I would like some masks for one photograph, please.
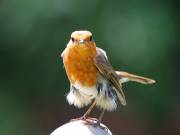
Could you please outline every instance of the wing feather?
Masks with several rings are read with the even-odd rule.
[[[99,71],[100,71],[101,75],[105,77],[105,79],[106,79],[116,88],[114,89],[122,105],[126,105],[126,101],[125,96],[122,89],[121,83],[119,83],[119,78],[115,71],[111,65],[106,55],[105,51],[100,48],[97,47],[96,52],[97,52],[95,58],[94,57],[94,62]]]

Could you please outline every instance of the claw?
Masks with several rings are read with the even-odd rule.
[[[76,118],[70,120],[72,123],[74,121],[83,120],[83,121],[87,119],[83,116],[82,117]]]

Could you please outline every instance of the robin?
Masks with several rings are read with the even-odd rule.
[[[103,49],[96,47],[96,43],[93,39],[91,31],[76,31],[71,34],[70,40],[65,49],[62,53],[61,56],[63,59],[64,66],[66,71],[66,73],[70,82],[70,91],[67,96],[67,100],[69,104],[81,108],[90,104],[91,104],[90,108],[87,111],[82,117],[77,119],[82,119],[89,122],[89,118],[88,117],[91,111],[95,106],[99,107],[102,111],[98,121],[99,122],[101,121],[105,111],[114,111],[117,107],[117,99],[124,107],[126,105],[126,101],[125,96],[122,89],[122,84],[129,81],[132,81],[144,84],[150,84],[155,83],[155,80],[121,71],[116,71],[112,66],[109,61],[105,51]]]

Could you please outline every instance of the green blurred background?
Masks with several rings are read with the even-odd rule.
[[[83,0],[1,0],[0,3],[0,97],[0,135],[42,135],[49,134],[57,127],[69,121],[69,119],[81,116],[87,108],[81,109],[77,109],[66,102],[65,96],[69,90],[69,83],[67,79],[60,54],[66,46],[71,34],[74,30],[88,29],[94,34],[94,38],[98,46],[106,50],[110,60],[116,69],[122,70],[153,78],[158,82],[153,85],[143,85],[134,83],[130,83],[123,85],[127,100],[128,105],[125,107],[119,106],[116,112],[106,113],[104,119],[103,123],[107,125],[115,135],[176,135],[180,134],[180,94],[179,85],[180,65],[179,61],[180,57],[179,38],[179,33],[178,29],[180,20],[178,10],[178,2],[171,0],[112,0],[108,1],[92,0],[87,1]],[[98,116],[100,112],[97,108],[93,113],[93,116]]]

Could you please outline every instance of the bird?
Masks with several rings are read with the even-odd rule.
[[[70,82],[70,90],[66,98],[69,104],[74,106],[80,108],[87,106],[91,104],[89,108],[82,117],[74,119],[72,120],[77,120],[79,119],[84,120],[92,124],[92,120],[89,116],[92,110],[95,106],[101,109],[102,111],[98,119],[96,119],[98,124],[101,122],[105,111],[115,111],[117,107],[118,101],[124,106],[126,105],[126,99],[124,93],[122,89],[122,84],[126,82],[132,81],[144,84],[151,84],[155,83],[155,80],[145,77],[140,76],[123,71],[118,71],[114,69],[109,60],[104,50],[96,46],[93,36],[91,32],[87,30],[81,30],[72,32],[70,39],[66,47],[61,54],[63,61],[64,67],[68,78]]]

